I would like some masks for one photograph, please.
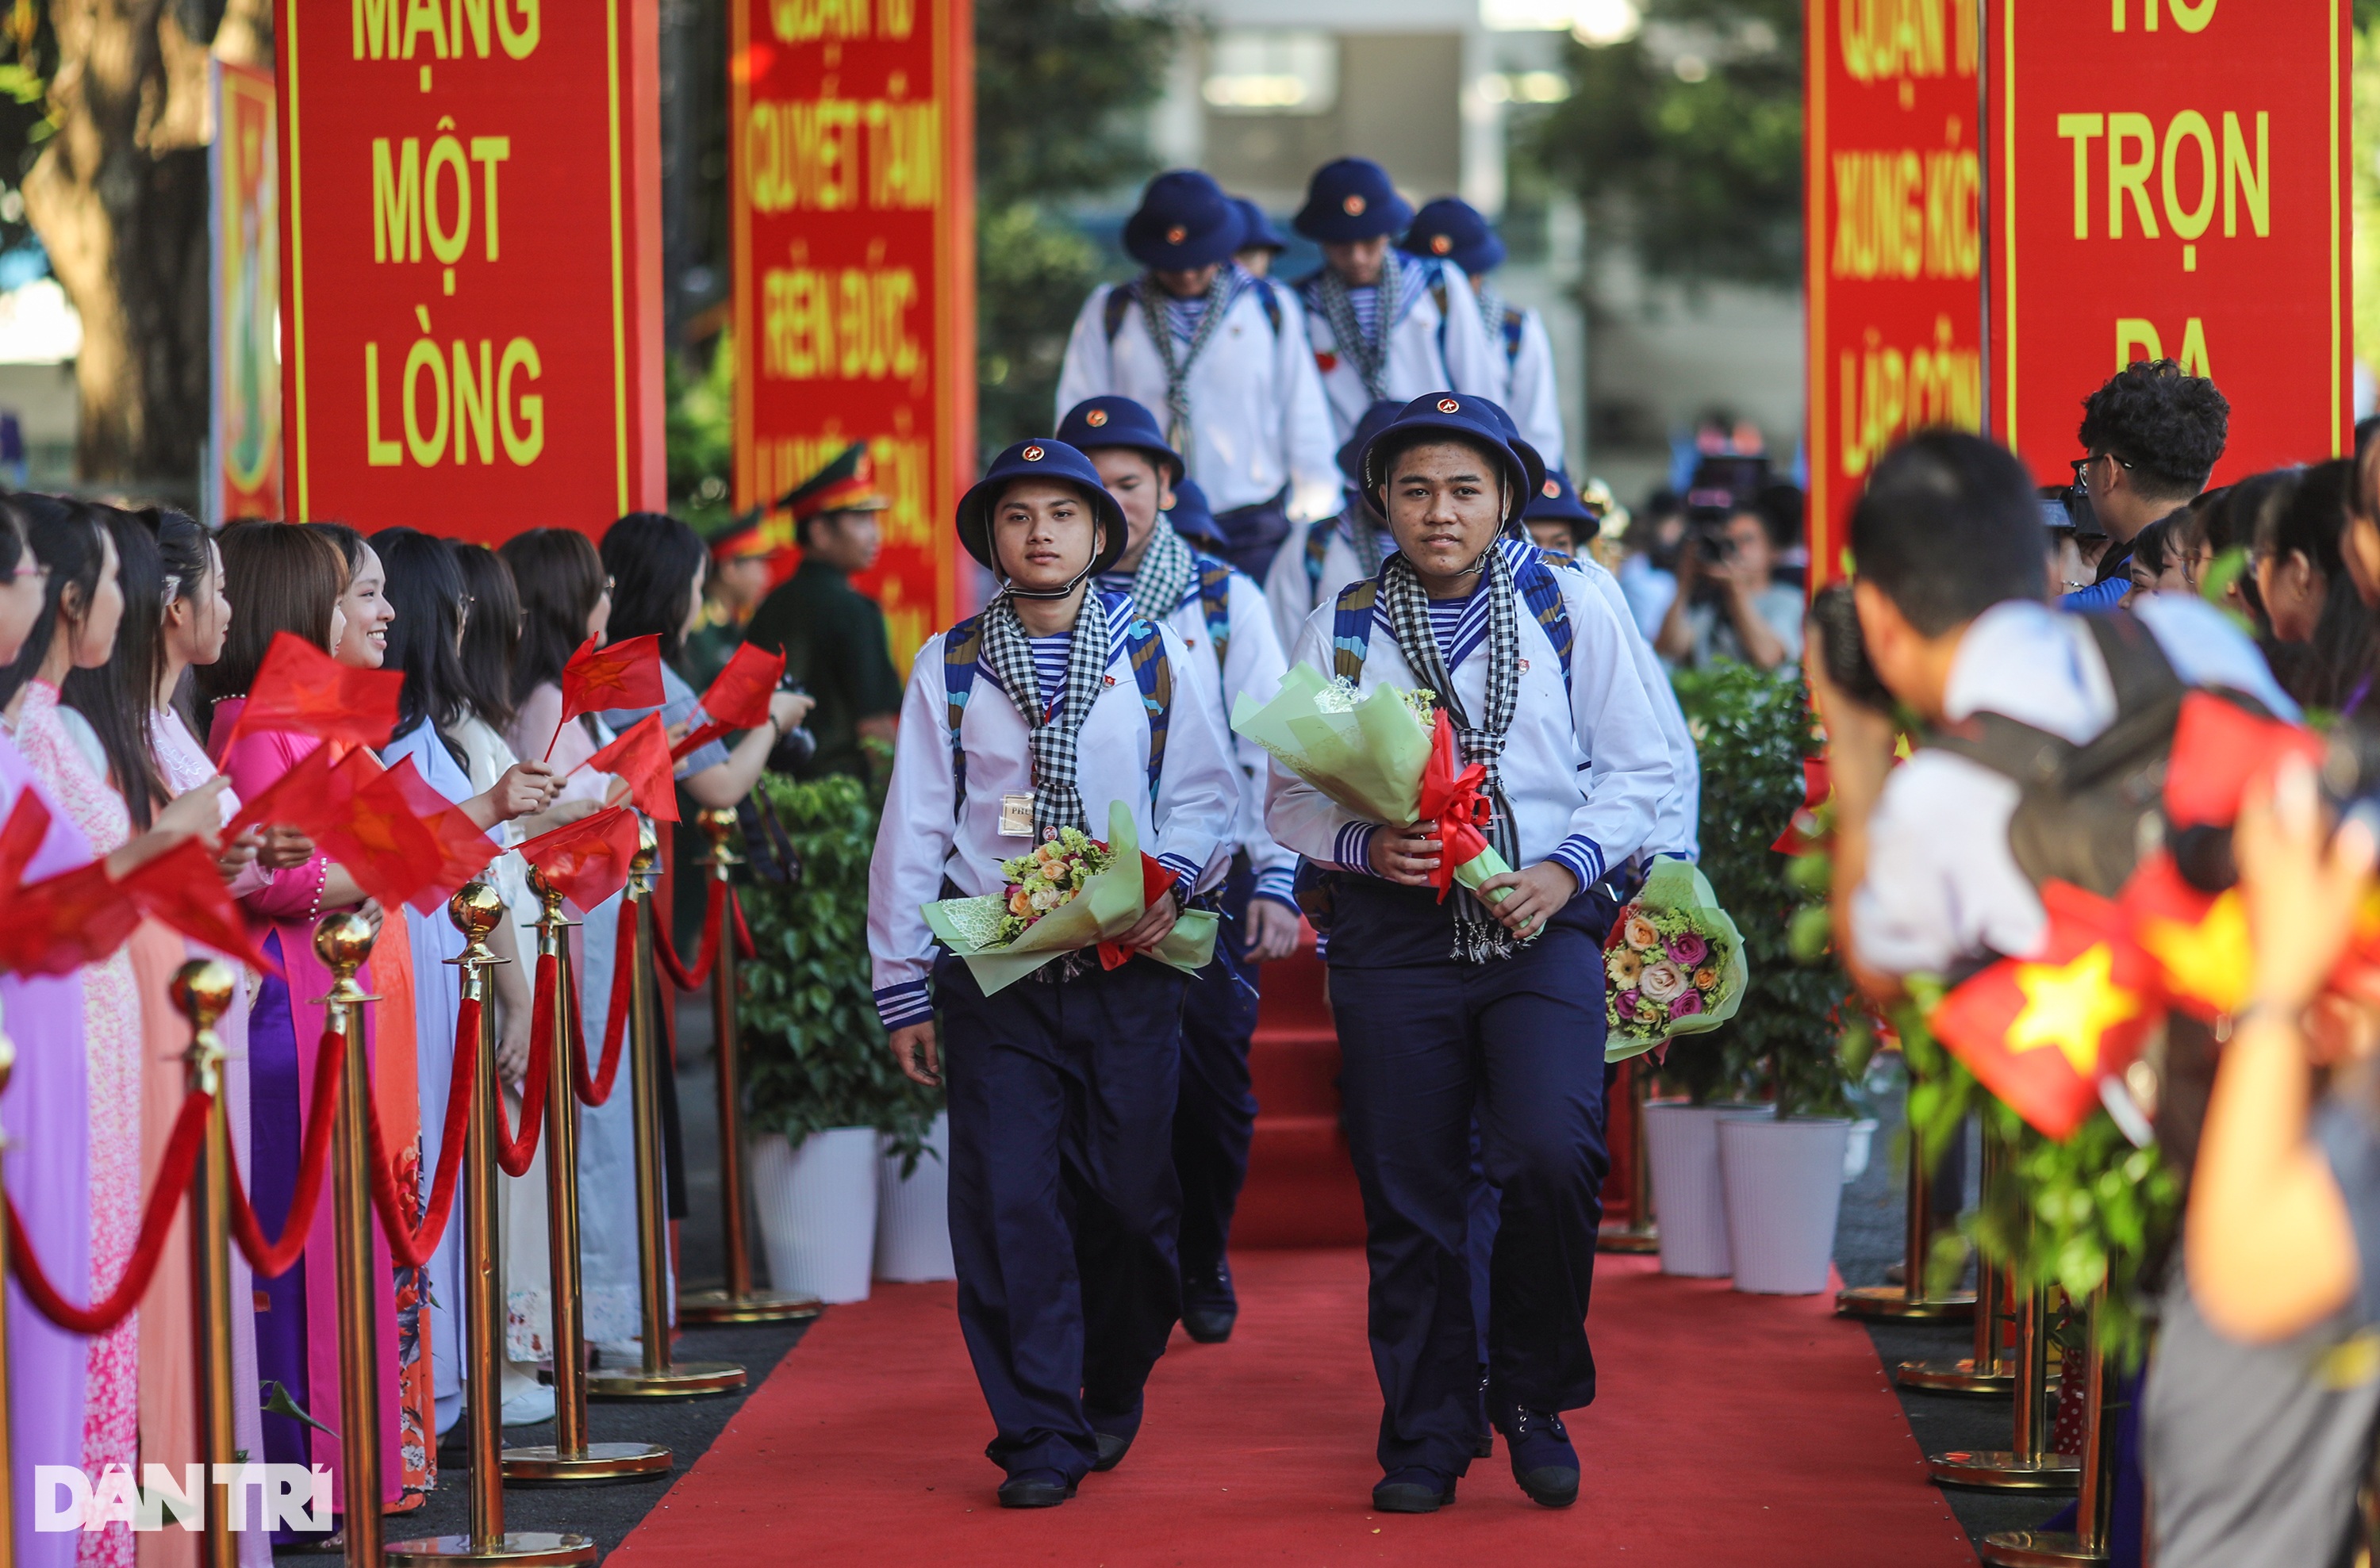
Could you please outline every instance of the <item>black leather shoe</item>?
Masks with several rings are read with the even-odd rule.
[[[1133,1443],[1134,1437],[1095,1431],[1098,1456],[1093,1466],[1093,1471],[1101,1473],[1112,1470],[1123,1461]]]
[[[1414,1467],[1391,1472],[1372,1490],[1374,1510],[1386,1513],[1424,1514],[1435,1512],[1455,1502],[1455,1485],[1453,1478],[1425,1468]]]
[[[1579,1463],[1557,1412],[1532,1410],[1515,1405],[1505,1408],[1496,1424],[1505,1435],[1514,1479],[1531,1501],[1547,1507],[1568,1507],[1575,1502],[1580,1485]]]
[[[1058,1506],[1075,1495],[1075,1484],[1055,1470],[1037,1469],[1015,1474],[999,1487],[997,1494],[1000,1505],[1004,1508],[1045,1508]]]
[[[1196,1342],[1201,1344],[1220,1344],[1229,1340],[1236,1321],[1236,1307],[1215,1308],[1185,1306],[1181,1316],[1185,1333]]]

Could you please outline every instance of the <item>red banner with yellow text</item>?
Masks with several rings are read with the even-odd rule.
[[[492,541],[538,525],[601,532],[618,514],[665,504],[660,297],[657,0],[283,0],[276,33],[282,90],[285,452],[289,517],[344,520],[367,530],[397,524]]]
[[[2228,441],[2215,483],[2266,467],[2343,454],[2352,440],[2348,0],[2296,0],[2277,6],[2240,0],[1989,0],[1986,19],[1990,115],[1988,413],[1994,433],[2022,453],[2042,483],[2068,483],[2082,399],[2128,361],[2165,356],[2215,380],[2231,404]]]
[[[1813,590],[1840,574],[1848,513],[1875,462],[1900,437],[1931,427],[1982,428],[1978,89],[1978,18],[1973,0],[1807,0],[1805,30],[1805,175],[1810,580]]]
[[[730,62],[735,384],[735,505],[747,509],[774,503],[856,440],[868,442],[879,485],[890,498],[877,566],[856,582],[884,608],[894,657],[905,669],[918,645],[957,616],[963,585],[950,518],[974,464],[973,25],[970,0],[732,0]],[[793,543],[789,521],[778,512],[766,524],[776,542]]]

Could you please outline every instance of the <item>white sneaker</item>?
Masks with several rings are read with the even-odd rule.
[[[545,1385],[534,1385],[516,1393],[504,1402],[501,1411],[501,1423],[507,1427],[535,1425],[552,1421],[555,1413],[555,1396],[552,1388]]]

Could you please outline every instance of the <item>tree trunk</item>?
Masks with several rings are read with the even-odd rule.
[[[48,95],[59,128],[22,185],[29,217],[82,322],[83,347],[76,368],[81,403],[77,468],[85,480],[152,482],[177,493],[193,487],[208,424],[209,348],[206,51],[186,34],[167,0],[58,0],[52,11],[61,58]]]

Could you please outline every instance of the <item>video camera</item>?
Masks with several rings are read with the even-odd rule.
[[[1724,533],[1730,518],[1747,509],[1757,510],[1758,498],[1770,483],[1770,465],[1766,455],[1706,455],[1699,461],[1684,498],[1687,527],[1683,549],[1694,552],[1702,564],[1716,565],[1729,561],[1734,548]]]

